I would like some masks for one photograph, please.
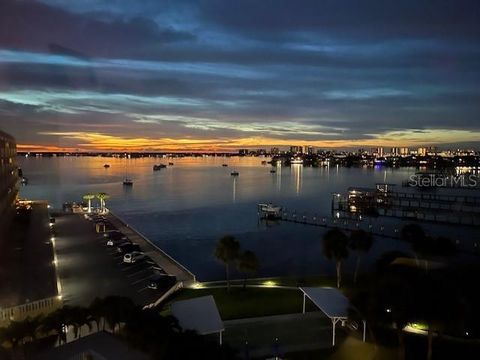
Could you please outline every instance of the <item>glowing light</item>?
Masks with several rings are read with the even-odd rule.
[[[205,285],[199,282],[195,282],[197,283],[193,284],[192,288],[195,289],[201,289],[205,288]]]
[[[264,282],[261,284],[265,287],[276,287],[278,285],[275,281],[269,280]]]

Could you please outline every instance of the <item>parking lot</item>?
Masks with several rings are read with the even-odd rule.
[[[110,295],[128,296],[139,305],[146,305],[155,301],[165,292],[166,288],[154,289],[148,288],[149,280],[153,275],[162,272],[161,268],[149,258],[139,260],[135,263],[129,264],[123,262],[123,255],[117,252],[116,246],[106,246],[106,239],[102,233],[95,232],[95,222],[85,219],[83,215],[75,214],[61,214],[56,217],[55,230],[55,248],[57,256],[58,270],[62,289],[61,294],[65,304],[74,305],[88,306],[95,297],[104,297]],[[108,225],[107,229],[113,229],[113,225]]]

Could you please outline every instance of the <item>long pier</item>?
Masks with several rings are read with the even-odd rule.
[[[177,281],[182,282],[184,286],[188,286],[196,281],[196,276],[183,265],[157,246],[141,233],[126,222],[116,215],[110,212],[108,218],[115,227],[129,238],[133,242],[139,244],[143,252],[150,257],[168,274],[176,276]]]
[[[328,217],[309,214],[306,212],[298,212],[294,210],[288,210],[282,207],[282,211],[273,220],[262,216],[261,212],[256,213],[266,221],[282,221],[327,228],[339,228],[348,231],[353,231],[361,229],[369,232],[373,235],[388,238],[399,239],[399,229],[395,227],[391,233],[384,225],[376,223],[376,221],[371,221],[367,222],[363,220],[341,217]]]

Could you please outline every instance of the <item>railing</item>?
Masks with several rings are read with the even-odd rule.
[[[183,282],[178,282],[174,285],[166,292],[159,298],[154,302],[143,307],[143,309],[147,309],[154,308],[157,306],[174,293],[180,289],[184,287],[184,286]]]
[[[153,247],[164,256],[167,258],[174,264],[185,272],[191,277],[193,281],[196,281],[196,276],[182,264],[175,259],[151,241],[144,235],[117,215],[115,214],[111,211],[109,211],[109,214],[114,217],[121,223],[136,233],[145,241]]]
[[[8,325],[12,321],[20,321],[25,319],[28,317],[34,317],[43,314],[47,314],[59,308],[63,305],[61,298],[62,297],[57,296],[51,297],[8,308],[0,308],[0,326]]]

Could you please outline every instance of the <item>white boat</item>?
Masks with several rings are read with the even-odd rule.
[[[123,185],[126,186],[133,186],[133,180],[129,178],[125,178],[123,182]]]
[[[231,174],[231,176],[239,176],[239,172],[237,171],[232,171]]]
[[[282,207],[274,205],[270,203],[266,204],[267,203],[261,203],[257,205],[258,211],[261,216],[265,218],[277,218],[281,217],[282,209]]]
[[[303,159],[296,157],[298,158],[292,158],[290,162],[292,164],[303,164]]]

